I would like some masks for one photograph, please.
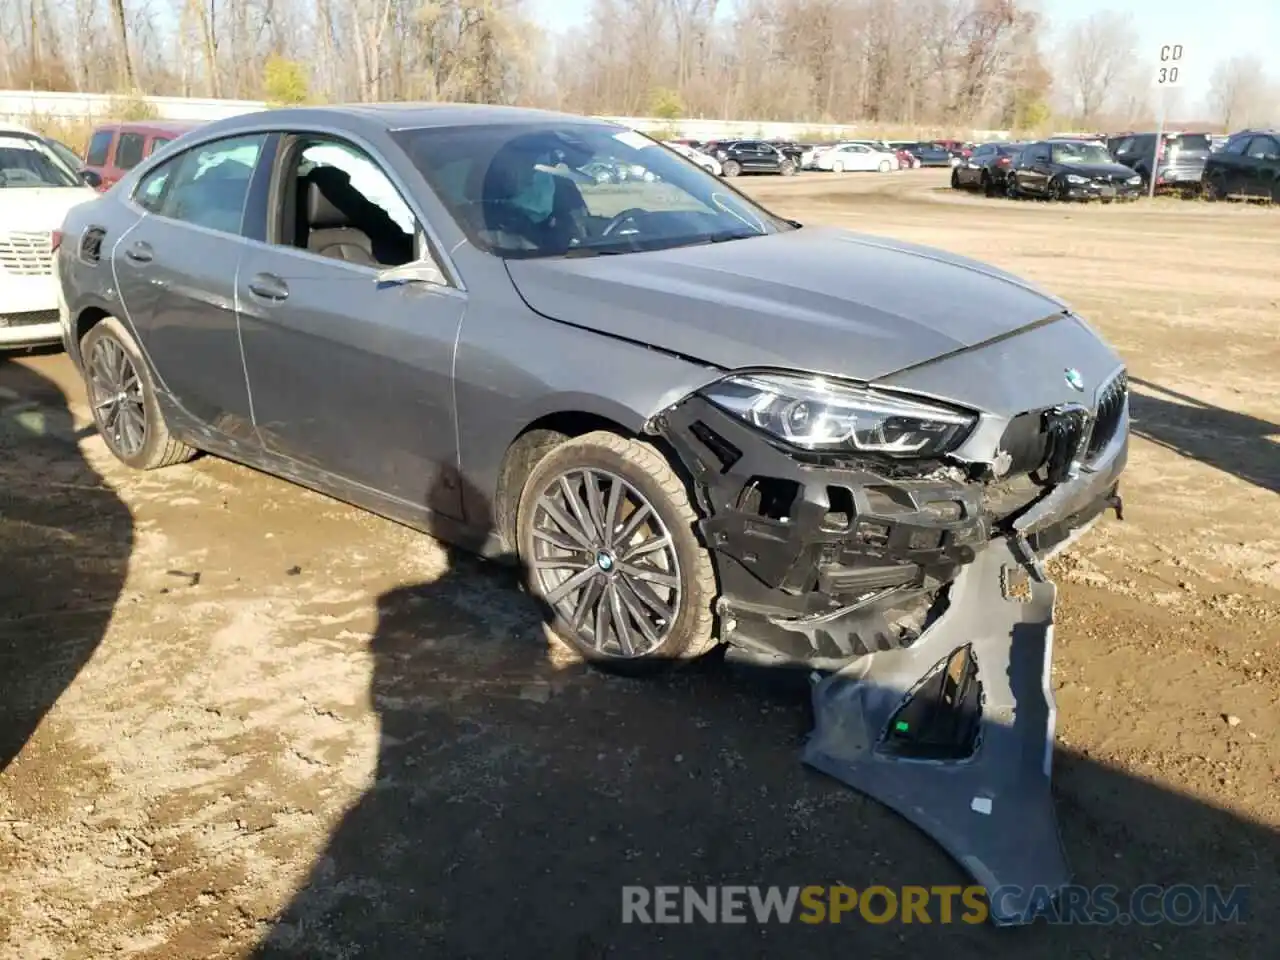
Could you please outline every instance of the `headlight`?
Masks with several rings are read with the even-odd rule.
[[[702,395],[726,411],[794,446],[823,452],[852,451],[902,457],[932,457],[953,449],[967,434],[977,418],[969,414],[865,388],[797,374],[734,375],[703,389]]]
[[[1137,185],[1141,183],[1142,179],[1140,175],[1136,174],[1128,178],[1127,183],[1131,185]]]
[[[1088,182],[1088,178],[1070,173],[1066,178],[1069,183],[1078,184],[1083,184]]]

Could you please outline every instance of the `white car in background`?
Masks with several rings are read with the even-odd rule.
[[[0,123],[0,349],[56,342],[62,338],[62,326],[59,319],[60,287],[54,274],[54,242],[68,210],[98,196],[34,130]]]
[[[714,175],[719,176],[723,174],[722,166],[719,160],[712,156],[682,143],[668,141],[663,144],[687,159],[692,161]]]
[[[889,148],[866,143],[844,143],[835,146],[819,154],[814,161],[815,169],[840,173],[848,171],[864,171],[888,172],[900,169],[900,162],[895,152],[890,152]]]

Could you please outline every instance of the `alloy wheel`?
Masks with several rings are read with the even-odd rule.
[[[654,507],[636,487],[611,471],[584,467],[561,474],[536,499],[532,521],[533,556],[529,557],[543,600],[559,614],[581,643],[608,657],[628,659],[642,657],[660,647],[674,625],[682,600],[681,573],[673,538]]]
[[[89,362],[90,398],[99,427],[116,451],[126,457],[136,456],[142,449],[147,440],[147,420],[141,381],[131,359],[119,342],[111,337],[105,336],[95,340]]]

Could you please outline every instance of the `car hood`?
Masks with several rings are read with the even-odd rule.
[[[665,350],[728,369],[750,367],[792,368],[867,381],[995,339],[1065,310],[1065,303],[998,269],[939,250],[833,228],[806,228],[762,237],[649,252],[587,258],[510,260],[506,264],[513,282],[529,307],[552,319]]]
[[[1134,175],[1134,170],[1120,163],[1096,163],[1092,164],[1060,164],[1061,172],[1069,174],[1074,174],[1091,178],[1121,178],[1126,179]]]
[[[61,226],[68,211],[78,204],[94,199],[99,195],[88,186],[63,188],[0,187],[0,232],[23,231],[39,232],[56,230]]]

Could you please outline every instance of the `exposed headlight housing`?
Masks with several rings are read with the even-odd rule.
[[[1074,184],[1083,184],[1088,182],[1088,178],[1086,177],[1074,174],[1068,174],[1066,178],[1067,181]]]
[[[954,449],[970,431],[976,421],[976,415],[896,395],[804,374],[741,374],[718,381],[701,391],[704,397],[731,414],[789,444],[818,452],[855,452],[905,458],[933,458]]]
[[[1131,185],[1137,185],[1141,183],[1142,179],[1140,175],[1136,174],[1129,177],[1127,183]]]

